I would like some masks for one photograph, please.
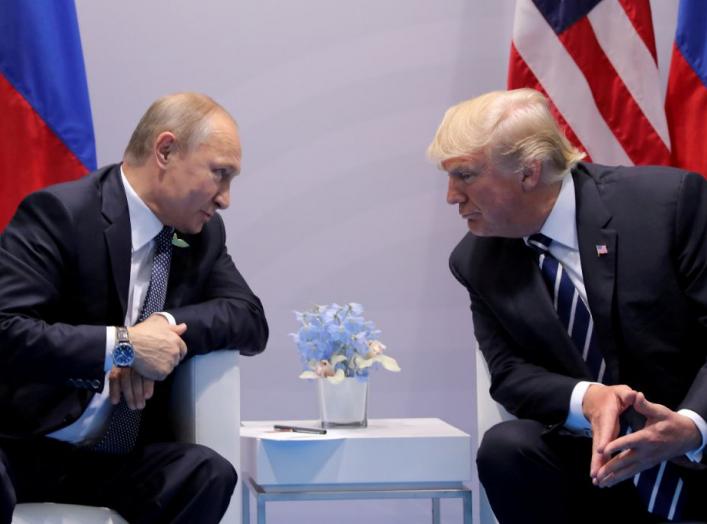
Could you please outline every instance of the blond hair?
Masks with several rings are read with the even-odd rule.
[[[157,136],[166,131],[172,132],[175,136],[177,149],[183,148],[188,151],[205,142],[211,132],[211,117],[217,113],[221,113],[231,119],[237,128],[236,122],[224,108],[208,96],[198,93],[187,92],[163,96],[152,103],[140,120],[135,129],[125,150],[124,159],[126,163],[134,165],[142,165],[149,156]]]
[[[538,91],[527,88],[490,92],[458,104],[448,109],[427,151],[428,157],[440,166],[446,160],[481,154],[489,161],[508,171],[515,172],[538,160],[542,162],[545,180],[558,176],[581,160],[586,155],[570,143],[561,130],[551,113],[547,99]]]

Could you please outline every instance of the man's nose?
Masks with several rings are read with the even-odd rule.
[[[447,203],[451,205],[456,205],[464,201],[465,197],[463,191],[459,190],[459,185],[461,181],[455,178],[450,176],[448,182]]]
[[[225,188],[221,189],[214,199],[215,203],[219,209],[225,209],[229,207],[230,203],[230,186],[226,186]]]

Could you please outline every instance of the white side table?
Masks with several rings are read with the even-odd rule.
[[[250,494],[256,499],[258,524],[266,524],[265,504],[269,501],[428,498],[432,500],[432,523],[440,524],[440,498],[461,498],[463,502],[463,524],[472,524],[471,490],[463,484],[471,479],[471,439],[469,435],[437,418],[419,419],[371,419],[367,428],[353,429],[329,429],[326,435],[274,432],[273,424],[318,427],[318,421],[262,421],[244,422],[241,431],[241,459],[243,474],[243,524],[250,523]]]

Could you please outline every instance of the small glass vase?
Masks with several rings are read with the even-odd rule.
[[[354,428],[367,426],[367,411],[368,381],[363,382],[352,377],[348,377],[339,383],[335,384],[326,379],[318,379],[318,388],[321,427],[326,428]]]

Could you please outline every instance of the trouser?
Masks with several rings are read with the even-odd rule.
[[[0,441],[0,524],[10,524],[15,503],[30,502],[51,502],[109,507],[117,511],[130,523],[218,523],[226,510],[237,481],[236,471],[228,461],[212,450],[201,445],[170,442],[147,444],[124,456],[116,456],[101,454],[48,438],[29,441]]]
[[[549,431],[539,422],[527,420],[511,420],[494,426],[485,434],[477,455],[477,462],[479,477],[486,491],[493,510],[501,524],[532,523],[544,524],[593,523],[653,523],[663,521],[648,513],[631,479],[609,488],[596,488],[590,478],[591,438],[569,435],[565,432]],[[704,494],[691,499],[687,491],[687,504],[683,510],[683,519],[699,521],[706,520],[705,516],[707,504]],[[704,474],[697,472],[702,481],[704,486]]]

